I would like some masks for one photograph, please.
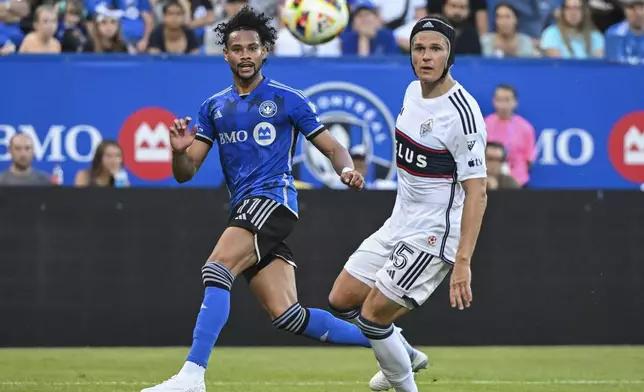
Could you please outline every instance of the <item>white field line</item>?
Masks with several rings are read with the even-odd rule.
[[[554,385],[644,385],[644,380],[565,380],[544,380],[532,381],[510,380],[457,380],[417,381],[417,385]],[[368,384],[364,381],[288,381],[245,382],[227,381],[208,381],[206,385],[217,386],[290,386],[303,387],[326,386],[350,386]],[[9,386],[152,386],[158,383],[160,380],[148,382],[105,381],[0,381],[0,385]]]

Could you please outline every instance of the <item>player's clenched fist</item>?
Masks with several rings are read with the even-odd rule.
[[[341,175],[341,179],[343,183],[354,189],[362,190],[364,186],[364,179],[362,175],[358,172],[354,170],[344,170]]]
[[[181,153],[186,151],[188,147],[190,147],[195,139],[198,127],[195,124],[190,130],[189,125],[191,121],[191,117],[187,117],[180,119],[175,119],[173,124],[169,127],[170,137],[170,143],[173,151]]]

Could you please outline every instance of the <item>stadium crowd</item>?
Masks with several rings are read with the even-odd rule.
[[[274,17],[280,37],[273,50],[275,55],[294,56],[388,55],[409,51],[408,39],[411,27],[416,20],[428,14],[444,14],[458,29],[456,53],[497,57],[541,57],[582,59],[603,58],[619,62],[644,63],[644,0],[502,0],[490,5],[486,0],[350,0],[351,24],[339,38],[323,45],[312,47],[300,43],[281,25],[279,14],[283,0],[0,0],[0,54],[77,52],[104,53],[157,53],[218,55],[222,50],[212,28],[247,4]]]

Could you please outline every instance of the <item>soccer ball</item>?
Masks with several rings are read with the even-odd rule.
[[[330,41],[341,33],[347,25],[349,18],[349,10],[345,0],[286,0],[283,6],[281,16],[282,21],[287,28],[297,39],[306,44],[311,45],[319,45]]]

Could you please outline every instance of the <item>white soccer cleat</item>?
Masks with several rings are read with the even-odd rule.
[[[182,375],[176,375],[168,380],[156,386],[141,390],[141,392],[206,392],[205,382],[203,378],[197,377],[193,377]]]
[[[392,388],[391,384],[386,378],[383,372],[379,370],[379,372],[375,374],[369,382],[369,386],[372,391],[386,391]],[[412,369],[414,373],[427,368],[429,363],[428,356],[419,350],[415,350],[414,358],[412,361]]]

